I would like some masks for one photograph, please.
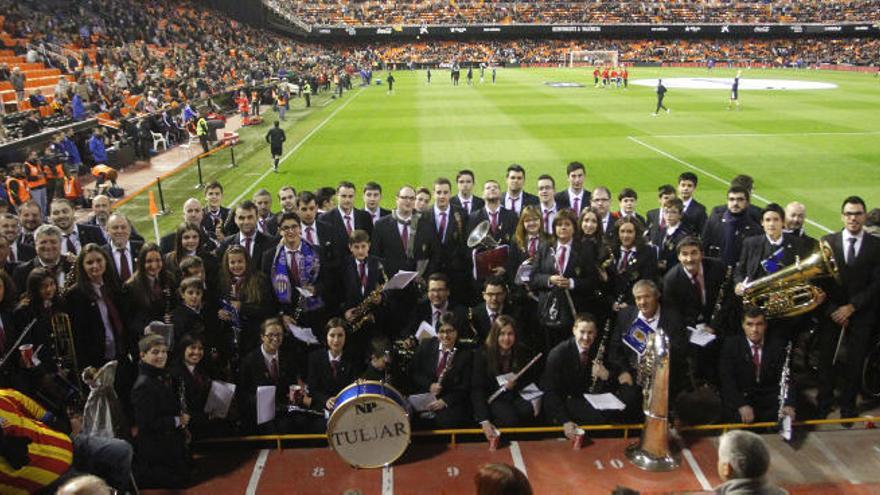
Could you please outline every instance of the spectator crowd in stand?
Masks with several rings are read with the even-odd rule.
[[[295,18],[309,25],[475,24],[479,23],[526,24],[588,23],[592,24],[645,23],[809,23],[848,22],[876,22],[880,17],[880,3],[876,0],[862,1],[852,0],[829,2],[819,0],[770,2],[759,0],[667,2],[633,1],[592,1],[588,2],[531,0],[501,1],[468,0],[356,1],[311,0],[300,2],[288,0],[264,0],[265,6],[288,18]]]

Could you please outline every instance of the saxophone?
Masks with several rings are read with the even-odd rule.
[[[379,269],[383,278],[383,283],[379,285],[362,300],[358,305],[353,308],[352,319],[350,323],[351,332],[359,331],[361,327],[367,323],[372,316],[373,311],[382,303],[384,287],[388,280],[387,274],[385,272],[383,266],[379,263]]]

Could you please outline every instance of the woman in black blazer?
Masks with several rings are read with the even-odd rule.
[[[197,256],[201,259],[205,269],[206,283],[212,287],[216,284],[217,272],[217,259],[211,251],[210,241],[198,225],[190,223],[181,223],[176,230],[174,250],[164,256],[165,267],[179,280],[185,278],[181,275],[180,264],[185,258]]]
[[[541,324],[545,339],[545,350],[548,350],[569,336],[575,313],[593,310],[587,306],[599,287],[594,254],[590,245],[584,245],[578,240],[577,218],[571,209],[563,209],[558,212],[553,222],[556,241],[547,244],[539,251],[530,282],[531,289],[538,295]],[[555,308],[559,316],[557,320],[553,320],[551,308]],[[552,324],[561,320],[563,324]]]
[[[139,253],[134,274],[123,286],[123,293],[127,326],[128,331],[138,338],[144,335],[144,330],[150,322],[155,321],[171,322],[171,315],[177,302],[175,278],[166,268],[159,246],[151,242],[144,244]]]
[[[613,263],[607,267],[609,277],[612,281],[614,306],[615,312],[621,308],[634,303],[632,288],[636,281],[643,279],[651,280],[657,283],[657,258],[656,249],[647,243],[644,237],[644,226],[639,220],[632,217],[623,217],[615,222],[614,227],[611,253],[613,257]]]
[[[335,407],[335,397],[344,388],[354,382],[360,371],[356,363],[345,349],[346,339],[345,320],[336,316],[329,320],[326,326],[326,348],[322,348],[312,351],[309,355],[307,381],[309,392],[312,398],[310,409],[321,411],[332,411]]]
[[[531,367],[517,380],[508,382],[505,389],[491,404],[487,401],[499,388],[497,376],[520,372],[532,359],[532,354],[521,342],[517,328],[517,323],[511,316],[501,315],[491,325],[489,334],[484,344],[474,355],[471,395],[471,400],[476,421],[481,425],[488,440],[494,437],[495,427],[513,427],[527,425],[534,421],[536,411],[531,402],[524,400],[519,393],[525,386],[535,382],[540,375],[540,367],[537,363]]]
[[[214,418],[204,412],[205,407],[211,387],[213,375],[210,371],[205,356],[205,347],[204,336],[198,333],[186,333],[179,340],[175,348],[175,356],[170,366],[170,373],[178,387],[178,394],[182,390],[188,413],[191,417],[188,428],[194,440],[212,436],[222,436],[234,433],[230,422],[226,419]]]

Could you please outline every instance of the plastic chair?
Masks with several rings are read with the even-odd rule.
[[[153,141],[153,149],[158,151],[158,145],[162,145],[164,150],[168,149],[167,141],[165,137],[161,134],[150,131]]]

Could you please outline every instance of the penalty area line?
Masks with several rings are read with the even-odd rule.
[[[280,159],[279,164],[284,162],[294,153],[307,141],[334,117],[340,111],[358,96],[365,90],[362,88],[338,107],[328,116],[314,128],[305,136],[289,151]],[[269,174],[273,172],[273,168],[270,167],[255,181],[234,199],[230,204],[237,205],[241,199],[247,195],[258,184],[262,182]]]
[[[626,138],[665,157],[676,162],[703,174],[725,185],[729,185],[730,181],[723,178],[704,169],[679,158],[665,151],[647,143],[633,136],[629,136]],[[833,232],[832,229],[807,218],[806,222],[822,230],[827,233]],[[774,202],[767,198],[757,194],[752,194],[752,197],[768,204]]]

